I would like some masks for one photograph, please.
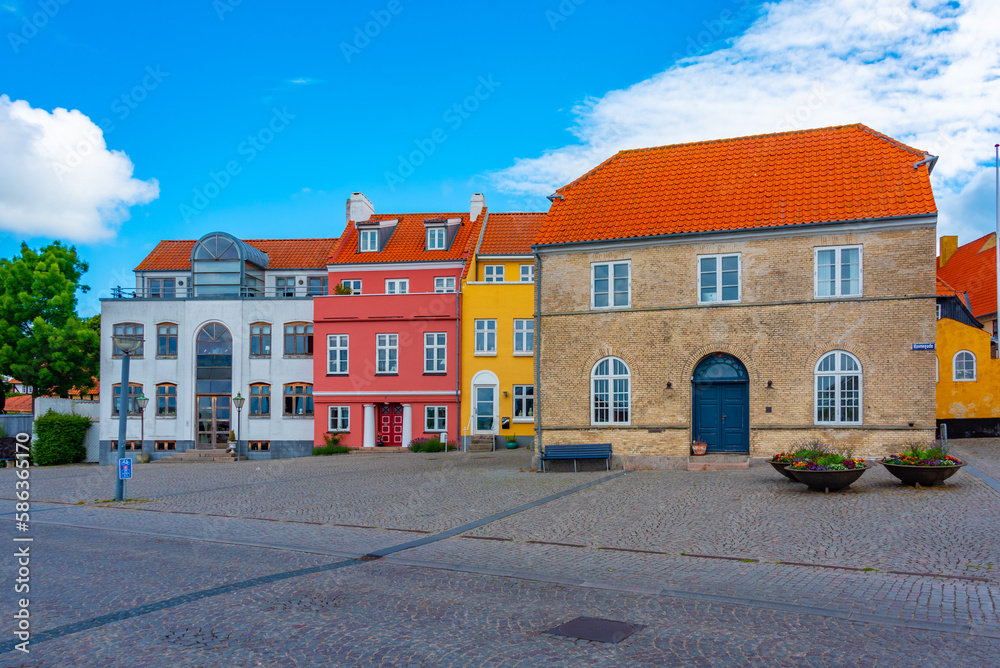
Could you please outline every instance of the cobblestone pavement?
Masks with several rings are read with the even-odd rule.
[[[355,666],[585,665],[820,666],[831,665],[1000,666],[1000,530],[1000,494],[962,470],[943,488],[916,490],[900,486],[880,468],[871,469],[849,491],[826,495],[806,491],[761,465],[747,471],[548,474],[528,473],[526,452],[487,455],[375,455],[196,466],[138,466],[128,495],[143,502],[94,505],[114,488],[109,467],[32,468],[32,653],[0,652],[0,666]],[[543,633],[577,615],[613,619],[645,626],[621,644],[585,643]],[[1000,470],[1000,440],[954,443],[985,476]],[[0,470],[0,497],[13,498],[13,471]],[[491,515],[559,494],[566,495],[498,519]],[[17,564],[0,560],[0,578],[12,584]],[[3,618],[10,621],[15,601],[13,593],[0,602]],[[375,561],[358,559],[374,551],[390,555]],[[10,513],[0,523],[14,537]],[[1,649],[11,649],[9,622]],[[415,539],[425,543],[393,551]]]

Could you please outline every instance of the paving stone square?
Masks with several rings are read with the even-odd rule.
[[[353,455],[264,462],[137,466],[126,503],[107,502],[114,483],[112,467],[74,466],[31,469],[31,520],[28,532],[18,531],[14,514],[16,471],[0,469],[1,518],[12,547],[14,538],[31,537],[31,653],[14,650],[14,593],[3,601],[6,631],[0,664],[14,666],[132,666],[233,666],[423,666],[648,665],[773,666],[855,665],[1000,666],[1000,539],[999,438],[954,443],[955,452],[973,464],[940,487],[917,490],[900,485],[878,466],[844,492],[826,494],[807,491],[757,460],[749,470],[706,472],[666,471],[539,473],[530,469],[530,452]],[[643,627],[619,645],[568,639],[545,632],[578,616],[615,620]],[[8,557],[0,570],[12,593],[19,565]]]

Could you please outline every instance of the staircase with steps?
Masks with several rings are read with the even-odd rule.
[[[165,463],[194,463],[217,462],[236,462],[236,454],[228,452],[226,449],[191,449],[189,450],[156,460],[156,462]]]
[[[468,448],[468,452],[492,452],[494,449],[494,436],[490,435],[474,435],[471,436]]]
[[[692,471],[737,470],[750,468],[749,455],[734,454],[730,455],[722,454],[707,454],[699,456],[689,456],[687,470]]]

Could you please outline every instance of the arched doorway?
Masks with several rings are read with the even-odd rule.
[[[196,343],[196,369],[197,449],[225,448],[228,440],[231,424],[232,366],[233,342],[231,334],[224,325],[217,323],[209,323],[198,332]]]
[[[749,452],[749,376],[745,366],[735,357],[722,353],[714,353],[701,361],[696,368],[692,377],[693,389],[693,438],[707,443],[707,452]]]

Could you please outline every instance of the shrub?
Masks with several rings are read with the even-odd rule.
[[[336,445],[328,445],[326,446],[318,447],[314,448],[311,454],[315,456],[345,454],[351,452],[352,448]]]
[[[38,438],[32,449],[33,461],[42,466],[82,462],[86,456],[86,449],[83,443],[87,430],[91,425],[91,421],[84,416],[57,414],[50,409],[46,414],[35,420],[35,430]]]
[[[436,453],[448,450],[456,450],[457,446],[454,443],[442,444],[439,437],[431,437],[429,438],[422,438],[413,440],[409,446],[412,452],[417,452]]]

